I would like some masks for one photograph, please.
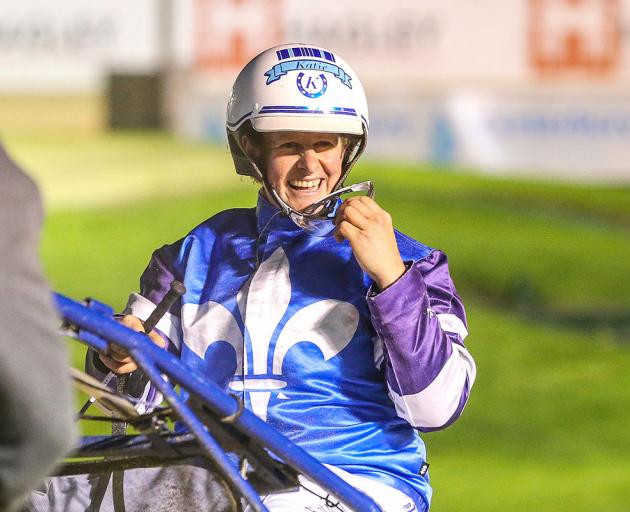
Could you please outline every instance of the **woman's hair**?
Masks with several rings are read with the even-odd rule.
[[[256,150],[258,154],[254,159],[253,155],[246,154],[247,157],[253,160],[255,165],[259,168],[262,173],[264,173],[263,163],[265,159],[263,154],[264,150],[263,138],[263,134],[255,130],[251,124],[250,120],[248,120],[242,124],[237,133],[238,142],[245,154],[245,150],[242,146],[242,138],[246,137]],[[257,184],[262,184],[262,180],[257,176],[252,176],[252,178]]]

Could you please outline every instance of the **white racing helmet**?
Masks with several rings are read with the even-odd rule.
[[[288,44],[271,48],[263,52],[250,61],[239,74],[233,86],[228,103],[226,125],[228,141],[237,173],[261,179],[268,190],[279,203],[285,214],[294,211],[280,200],[257,165],[245,154],[240,141],[242,131],[246,126],[258,132],[292,131],[323,132],[349,135],[352,142],[346,151],[342,175],[334,190],[339,190],[353,165],[364,149],[367,139],[369,121],[366,97],[360,81],[350,66],[339,56],[323,48],[304,44]]]

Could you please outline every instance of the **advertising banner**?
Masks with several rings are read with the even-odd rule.
[[[350,62],[365,86],[371,110],[369,155],[380,158],[434,161],[443,164],[455,164],[490,172],[521,172],[630,181],[630,137],[628,133],[628,106],[630,102],[630,0],[486,0],[477,3],[464,0],[388,0],[321,0],[315,3],[304,0],[94,0],[24,1],[0,3],[0,93],[98,92],[109,73],[128,70],[137,73],[166,70],[169,78],[168,109],[174,130],[183,135],[225,143],[223,125],[227,93],[240,68],[256,53],[279,43],[304,42],[332,49]]]
[[[153,0],[138,0],[131,2],[120,0],[93,0],[89,2],[61,0],[54,2],[31,0],[22,0],[18,2],[0,2],[0,93],[59,93],[92,92],[100,89],[107,74],[112,68],[138,71],[156,68],[159,62],[160,44],[157,27],[157,3]]]

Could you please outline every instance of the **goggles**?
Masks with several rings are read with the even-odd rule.
[[[316,202],[307,207],[301,211],[297,211],[292,208],[281,199],[273,188],[270,187],[275,200],[280,206],[283,212],[297,225],[306,231],[317,236],[328,236],[335,228],[334,222],[335,214],[341,198],[349,194],[364,195],[370,198],[374,197],[374,188],[372,182],[368,180],[340,188]]]

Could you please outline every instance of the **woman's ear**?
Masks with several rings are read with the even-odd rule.
[[[260,159],[260,151],[259,147],[255,144],[253,142],[247,135],[243,135],[240,140],[243,150],[248,158],[256,163]]]

